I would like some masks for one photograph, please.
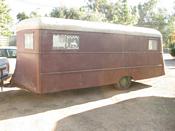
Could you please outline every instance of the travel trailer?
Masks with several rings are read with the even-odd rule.
[[[128,26],[104,23],[75,20],[44,17],[39,18],[33,18],[24,20],[19,23],[17,27],[17,55],[16,69],[12,79],[12,81],[20,87],[39,94],[48,93],[71,89],[83,88],[115,84],[119,88],[129,88],[132,79],[135,80],[145,79],[164,75],[164,66],[162,54],[162,37],[160,32],[156,30],[147,28]]]

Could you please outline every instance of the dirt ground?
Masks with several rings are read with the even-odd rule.
[[[13,88],[5,88],[3,92],[0,92],[0,131],[149,131],[175,131],[175,60],[167,54],[164,55],[166,70],[166,75],[161,77],[134,82],[130,89],[123,91],[115,90],[112,86],[108,86],[74,90],[44,95],[36,95],[21,89],[15,87]]]

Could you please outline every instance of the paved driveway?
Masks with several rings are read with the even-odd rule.
[[[67,91],[46,95],[36,95],[17,88],[6,88],[4,92],[0,92],[0,131],[97,131],[161,131],[175,131],[175,59],[173,59],[168,55],[164,55],[166,67],[166,75],[161,77],[134,82],[130,90],[120,91],[116,90],[111,86],[100,87]]]

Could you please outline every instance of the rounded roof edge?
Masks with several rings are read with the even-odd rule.
[[[145,36],[156,37],[162,37],[161,33],[157,30],[149,28],[140,27],[124,25],[115,24],[99,22],[93,22],[78,20],[64,19],[60,18],[44,17],[40,17],[38,18],[34,18],[26,19],[18,23],[16,27],[16,31],[19,31],[29,29],[46,29],[59,30],[74,31],[91,32],[110,33],[122,34],[135,35]]]

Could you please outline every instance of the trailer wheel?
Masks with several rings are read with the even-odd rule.
[[[116,88],[121,90],[124,89],[122,90],[127,89],[130,87],[131,83],[132,77],[128,76],[125,76],[121,78],[118,82],[118,83],[113,86]]]

